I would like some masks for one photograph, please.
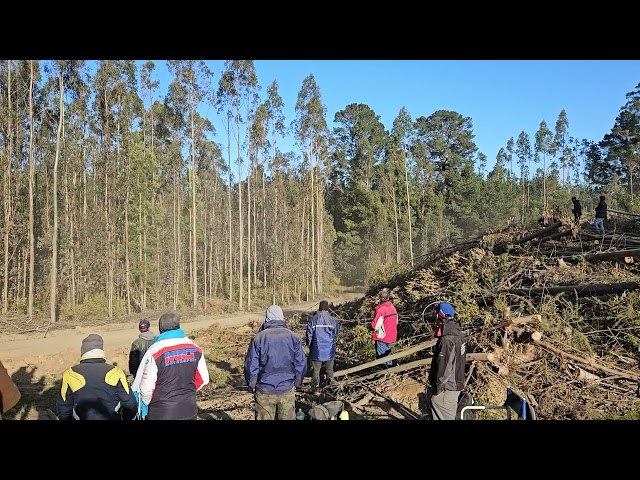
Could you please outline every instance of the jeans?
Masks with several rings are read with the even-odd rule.
[[[594,229],[600,233],[604,235],[605,234],[604,223],[604,218],[595,218],[594,225]]]
[[[393,344],[383,342],[376,339],[375,343],[376,351],[376,360],[387,356],[391,354],[391,349]],[[383,364],[389,367],[393,366],[393,361],[388,361]]]

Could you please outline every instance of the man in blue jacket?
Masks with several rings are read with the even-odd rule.
[[[244,360],[244,377],[247,384],[254,394],[256,420],[295,420],[295,388],[301,386],[307,369],[307,361],[300,336],[287,327],[282,309],[277,305],[270,305],[266,311],[265,319],[255,336],[251,340]]]
[[[316,390],[320,385],[320,378],[321,368],[324,367],[326,376],[326,380],[328,384],[333,383],[334,371],[334,364],[336,352],[336,338],[340,329],[339,323],[329,312],[329,305],[326,300],[322,300],[319,305],[319,310],[307,321],[306,336],[306,342],[310,350],[309,356],[312,362],[313,370],[311,381],[311,388]]]

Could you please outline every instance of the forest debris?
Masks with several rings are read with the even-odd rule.
[[[562,222],[556,222],[540,230],[534,232],[521,238],[512,241],[511,243],[515,244],[519,244],[524,243],[530,240],[543,236],[548,233],[553,231],[562,226]]]
[[[609,374],[614,375],[634,381],[640,381],[640,374],[626,371],[615,368],[607,367],[599,364],[593,360],[570,354],[542,340],[537,340],[535,343],[554,353],[579,363]]]
[[[615,284],[590,284],[572,285],[551,287],[521,288],[510,289],[500,293],[508,293],[518,295],[527,295],[532,296],[545,294],[552,295],[563,293],[574,293],[579,296],[596,296],[600,295],[621,293],[628,290],[635,290],[640,288],[639,282],[624,282]]]
[[[569,364],[569,369],[573,374],[577,380],[586,381],[591,381],[600,380],[600,377],[592,373],[585,370],[580,367]]]

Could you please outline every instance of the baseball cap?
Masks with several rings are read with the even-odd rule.
[[[150,327],[150,323],[148,320],[144,319],[139,322],[139,330],[142,332],[148,331],[148,330]]]

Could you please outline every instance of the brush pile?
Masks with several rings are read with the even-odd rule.
[[[425,418],[423,393],[429,360],[426,346],[432,341],[431,312],[436,302],[447,301],[455,305],[457,318],[467,336],[467,389],[480,405],[501,405],[505,399],[506,386],[511,386],[532,405],[538,419],[587,419],[640,418],[640,286],[638,272],[640,239],[636,220],[625,222],[609,221],[607,235],[597,235],[589,224],[575,225],[570,218],[555,218],[530,230],[512,225],[503,230],[427,255],[419,267],[371,288],[361,300],[341,305],[334,312],[344,327],[339,339],[336,369],[354,373],[341,376],[337,385],[323,389],[330,396],[348,401],[363,418],[375,418],[367,416],[367,405],[377,402],[390,404],[394,418]],[[398,366],[386,371],[358,368],[373,358],[369,327],[377,290],[387,287],[400,316],[399,339],[392,353],[406,352]]]

